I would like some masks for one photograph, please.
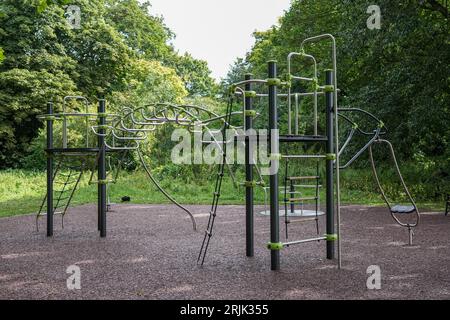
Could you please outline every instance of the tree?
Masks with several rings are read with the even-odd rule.
[[[43,123],[35,118],[39,114],[44,114],[47,101],[53,98],[57,109],[61,98],[67,95],[83,95],[93,102],[100,94],[111,101],[111,105],[118,108],[124,104],[142,104],[158,100],[178,102],[187,95],[187,88],[191,94],[209,95],[213,93],[215,84],[209,75],[207,64],[188,55],[179,57],[168,43],[173,36],[160,18],[149,15],[149,2],[141,4],[136,0],[71,0],[69,4],[79,6],[81,10],[80,28],[72,28],[66,20],[66,0],[2,0],[0,4],[0,59],[4,60],[0,67],[0,168],[16,166],[30,143],[37,135]]]
[[[447,20],[449,17],[449,9],[447,4],[447,0],[440,0],[442,1],[436,0],[419,0],[419,4],[424,8],[428,10],[430,10],[438,12],[444,16]]]
[[[218,88],[213,78],[210,76],[211,72],[208,66],[207,62],[193,58],[189,53],[186,53],[182,56],[177,56],[174,60],[174,67],[177,71],[177,73],[181,78],[185,84],[185,86],[190,95],[208,96],[212,96],[217,93]]]
[[[106,15],[108,23],[113,26],[120,33],[127,45],[140,58],[151,60],[158,60],[166,64],[173,56],[173,49],[168,43],[175,35],[165,26],[161,17],[157,17],[150,15],[151,5],[149,1],[138,2],[137,0],[107,0],[107,10]]]
[[[450,120],[450,64],[450,41],[448,23],[448,9],[443,5],[444,1],[425,1],[409,0],[397,1],[381,0],[377,2],[381,9],[381,30],[368,30],[366,23],[368,16],[366,10],[372,2],[364,0],[297,0],[292,2],[291,7],[280,20],[280,24],[265,31],[255,32],[255,45],[247,55],[246,60],[252,73],[259,77],[266,77],[267,60],[276,58],[279,62],[279,71],[281,75],[286,72],[286,58],[289,52],[298,52],[301,41],[308,37],[324,33],[330,33],[336,36],[338,47],[338,77],[341,105],[358,107],[371,112],[383,119],[389,131],[389,138],[394,144],[401,160],[412,160],[424,170],[424,178],[435,179],[433,185],[437,187],[443,183],[442,178],[450,169],[450,132],[448,124]],[[307,46],[306,51],[316,56],[321,69],[330,67],[329,44],[316,44]],[[280,127],[285,130],[285,108],[280,106]],[[293,70],[299,70],[300,64],[293,63]],[[319,81],[323,83],[324,75],[319,73]]]
[[[0,5],[0,42],[5,53],[5,58],[0,67],[0,167],[15,165],[30,141],[37,133],[41,123],[36,119],[36,115],[44,113],[46,102],[52,97],[76,93],[76,85],[72,79],[78,77],[75,70],[76,62],[66,54],[64,50],[59,44],[57,35],[68,31],[66,26],[59,17],[60,9],[56,7],[46,15],[39,14],[34,6],[29,5],[26,1],[18,1],[4,0]]]
[[[370,2],[365,0],[330,1],[326,0],[293,1],[291,7],[280,21],[280,25],[263,32],[255,33],[256,42],[246,59],[253,73],[264,76],[267,59],[278,59],[280,74],[285,73],[286,57],[289,52],[298,51],[301,41],[307,37],[323,33],[333,33],[338,41],[338,74],[342,103],[365,109],[376,114],[385,121],[388,128],[396,128],[391,135],[403,158],[412,158],[416,152],[423,152],[428,156],[443,156],[450,137],[445,129],[449,120],[448,106],[449,96],[449,68],[450,50],[448,23],[433,11],[423,7],[419,2],[410,0],[396,2],[381,0],[377,3],[382,8],[382,28],[378,30],[369,30],[366,25],[367,15],[366,10]],[[322,68],[329,66],[328,47],[313,45],[306,48],[308,52],[316,56]],[[433,1],[426,1],[429,7]],[[323,73],[319,80],[323,82]]]
[[[175,70],[164,66],[159,61],[149,61],[141,59],[132,62],[129,72],[124,81],[127,83],[128,90],[113,92],[111,98],[112,104],[118,108],[122,106],[127,106],[131,107],[153,103],[161,102],[182,103],[183,99],[188,95],[181,78],[177,75]]]
[[[245,74],[249,73],[250,67],[249,62],[242,58],[237,58],[234,62],[230,67],[230,69],[227,73],[226,77],[221,81],[221,87],[222,93],[227,94],[228,92],[229,86],[232,84],[243,80],[245,76]]]

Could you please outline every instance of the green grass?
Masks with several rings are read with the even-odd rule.
[[[41,204],[46,188],[46,172],[37,172],[18,170],[8,170],[0,172],[0,217],[4,217],[37,212]],[[116,203],[121,201],[122,196],[131,196],[131,203],[143,204],[170,203],[167,199],[161,194],[142,171],[122,172],[118,183],[109,186],[111,202]],[[383,205],[379,194],[375,192],[375,186],[369,171],[362,171],[350,170],[342,174],[342,203],[349,204],[374,205]],[[214,181],[215,173],[204,179],[200,179],[194,183],[187,184],[180,179],[165,178],[161,181],[161,185],[172,194],[177,201],[184,204],[210,204],[214,187]],[[230,178],[226,176],[223,185],[220,204],[243,204],[245,197],[244,187],[235,188]],[[71,204],[73,206],[90,203],[96,203],[96,185],[88,185],[89,176],[87,173],[83,178]],[[443,204],[431,201],[419,201],[420,206],[436,210],[443,210]],[[256,202],[260,204],[264,203],[264,191],[258,186],[255,193]],[[242,174],[238,174],[239,181],[244,181]],[[325,198],[322,190],[321,199]]]

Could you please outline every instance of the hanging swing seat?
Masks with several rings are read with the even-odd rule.
[[[374,161],[372,149],[372,145],[369,146],[369,157],[371,164],[374,176],[381,194],[389,209],[392,217],[399,225],[408,228],[409,236],[409,245],[412,245],[413,241],[413,228],[417,227],[419,223],[420,219],[420,214],[408,188],[407,187],[400,170],[395,153],[394,149],[392,145],[388,140],[379,139],[374,141],[374,143],[384,143],[388,145],[390,153],[394,163],[397,174],[400,180],[404,190],[410,201],[411,205],[397,205],[391,206],[389,201],[381,184],[377,173],[376,166]],[[406,215],[415,213],[415,222],[411,223],[403,221],[394,215],[397,215],[395,214]]]
[[[392,213],[397,214],[410,214],[415,212],[416,211],[416,207],[412,205],[395,205],[390,208],[390,209]]]

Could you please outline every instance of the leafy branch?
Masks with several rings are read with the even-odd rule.
[[[428,10],[440,12],[444,17],[448,19],[449,17],[449,11],[448,7],[443,5],[443,4],[436,0],[419,0],[419,3],[423,8]]]

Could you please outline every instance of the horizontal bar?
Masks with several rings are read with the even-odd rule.
[[[292,245],[308,243],[311,242],[322,241],[328,239],[325,237],[320,237],[316,238],[308,239],[296,241],[291,242],[283,243],[284,246],[288,246]]]
[[[321,188],[324,186],[320,185],[314,185],[316,184],[312,185],[313,184],[309,185],[294,185],[294,187],[299,188],[317,188],[315,187]]]
[[[53,114],[46,114],[37,116],[38,119],[43,118],[44,118],[47,116],[53,116],[58,118],[71,117],[98,117],[99,114],[97,113],[55,113]],[[116,114],[108,114],[107,117],[114,117],[118,118],[120,116]]]
[[[317,176],[300,176],[298,177],[288,177],[287,180],[305,180],[318,179],[321,177]]]
[[[255,83],[266,84],[267,82],[267,80],[257,79],[249,79],[251,80],[246,80],[232,84],[235,86],[239,86],[247,84]]]
[[[335,41],[335,37],[333,35],[329,34],[324,34],[320,35],[308,38],[304,40],[303,41],[301,45],[302,49],[305,43],[311,43],[319,41],[323,39],[329,38]]]
[[[57,215],[61,215],[64,213],[60,211],[54,211],[54,213],[52,214]],[[39,216],[46,216],[47,214],[47,212],[42,212],[44,213],[40,213]]]
[[[303,77],[299,76],[292,76],[292,79],[306,81],[311,81],[311,82],[315,80],[312,78]]]
[[[296,158],[303,159],[325,159],[326,157],[326,155],[284,155],[281,157],[288,159],[298,159]]]
[[[284,135],[280,135],[279,140],[281,142],[289,143],[290,142],[325,142],[329,139],[325,136],[302,136]]]
[[[306,219],[288,220],[288,223],[291,224],[300,223],[304,223],[308,222],[317,221],[318,218],[308,218]]]
[[[287,199],[288,201],[286,202],[300,202],[316,200],[319,198],[315,197],[304,197],[302,198],[295,198]]]
[[[54,148],[52,149],[45,149],[46,152],[53,153],[61,153],[74,154],[72,153],[79,154],[97,153],[101,150],[97,148]],[[108,152],[113,151],[107,149],[106,151]]]
[[[309,92],[295,93],[291,93],[290,96],[292,97],[299,96],[297,97],[313,96],[317,95],[320,96],[325,94],[326,93],[322,91],[319,91],[315,92]],[[284,97],[286,98],[290,95],[286,93],[279,93],[278,92],[277,97]],[[268,94],[257,93],[256,96],[257,97],[262,97],[260,98],[268,97]],[[243,93],[239,92],[234,93],[238,96],[242,96],[242,94]],[[336,91],[340,92],[341,90],[339,89]]]

